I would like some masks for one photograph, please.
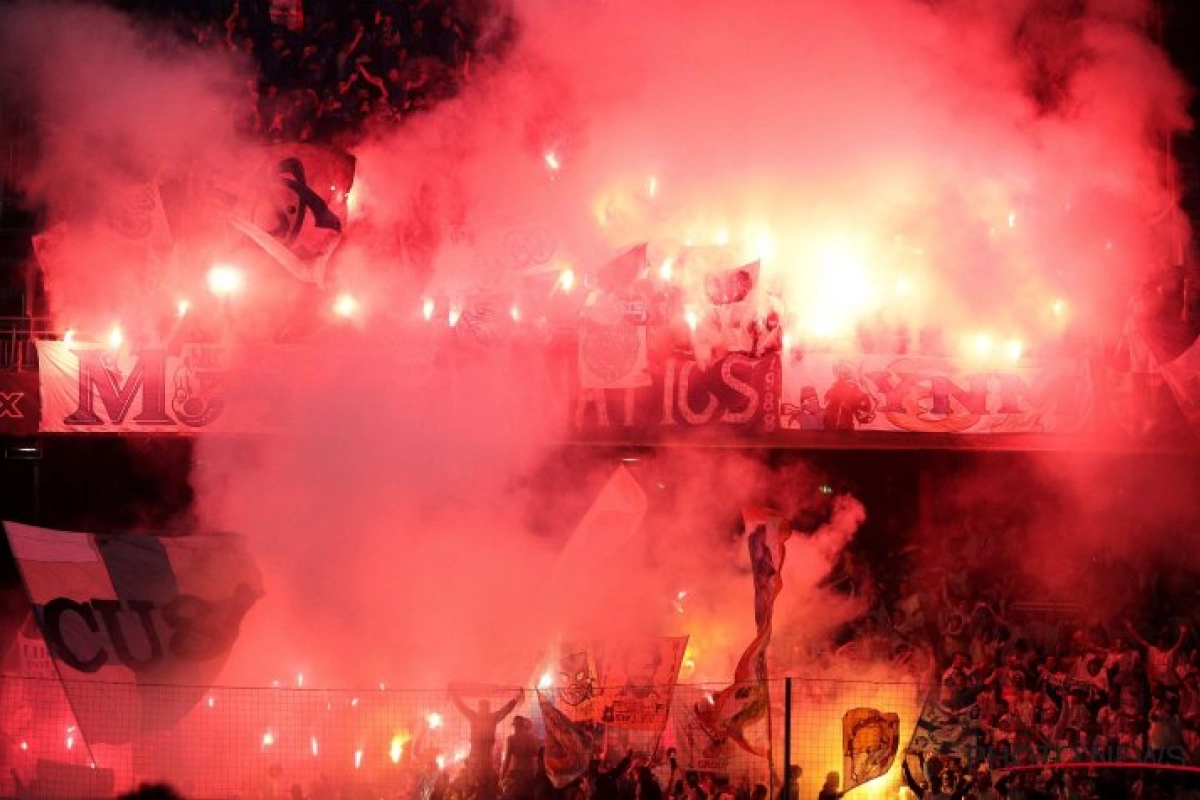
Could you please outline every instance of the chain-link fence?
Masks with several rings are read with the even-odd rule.
[[[3,796],[82,798],[111,796],[143,782],[166,781],[190,798],[270,798],[327,796],[420,797],[441,776],[461,773],[472,747],[471,724],[446,691],[406,691],[383,685],[359,691],[288,686],[242,688],[61,682],[56,678],[3,676],[0,711],[3,721],[3,755],[9,767],[0,778]],[[636,763],[647,763],[663,786],[698,775],[736,785],[763,783],[778,796],[787,764],[801,766],[800,797],[815,797],[831,772],[843,781],[843,719],[848,711],[862,707],[899,715],[901,753],[918,715],[920,688],[914,683],[793,679],[769,681],[770,713],[745,728],[747,748],[696,720],[721,686],[644,687],[668,709],[662,729],[632,729],[598,722],[588,726],[595,756],[613,766],[632,750]],[[501,710],[505,696],[520,700],[509,716],[497,724],[491,760],[497,773],[514,716],[526,716],[543,742],[547,733],[535,690],[493,688],[491,708]],[[861,796],[894,796],[900,781],[898,766],[857,793]]]

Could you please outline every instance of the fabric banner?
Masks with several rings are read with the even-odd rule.
[[[713,696],[700,687],[693,685],[679,685],[674,695],[671,713],[671,722],[680,769],[729,774],[743,751],[732,739],[718,732],[714,735],[704,720],[713,701]]]
[[[307,144],[282,144],[243,152],[235,164],[207,165],[192,177],[192,196],[187,215],[193,222],[187,227],[204,227],[209,220],[224,220],[241,240],[252,245],[299,281],[323,285],[327,264],[339,242],[347,222],[347,198],[354,180],[355,157],[333,148]]]
[[[979,726],[979,711],[977,705],[972,704],[959,708],[953,708],[941,701],[941,685],[935,682],[926,698],[906,752],[910,755],[919,756],[936,755],[958,759],[963,763],[970,763],[978,756],[982,730]]]
[[[943,358],[870,354],[851,357],[830,353],[806,353],[801,360],[788,360],[783,375],[782,429],[840,431],[866,430],[923,433],[997,434],[1002,433],[1069,433],[1090,431],[1095,423],[1093,383],[1089,363],[1082,359],[1059,359],[1033,365],[987,366]]]
[[[762,508],[749,508],[742,512],[754,582],[754,611],[757,633],[736,665],[732,684],[714,695],[712,703],[700,708],[696,717],[712,739],[727,738],[745,750],[759,756],[767,756],[767,748],[752,742],[748,735],[748,729],[766,718],[769,712],[766,653],[771,638],[774,603],[782,588],[782,570],[785,554],[785,544],[791,533],[789,522],[777,512]]]
[[[40,409],[37,374],[32,372],[16,372],[0,371],[0,435],[21,436],[36,433],[39,425]]]
[[[41,406],[39,430],[46,432],[102,433],[121,432],[162,433],[193,433],[205,431],[265,432],[279,429],[283,415],[274,397],[242,390],[237,393],[238,404],[228,403],[229,366],[227,350],[219,345],[185,344],[174,354],[160,348],[146,348],[136,353],[112,350],[101,345],[44,341],[37,341]]]
[[[562,789],[580,777],[587,771],[593,752],[594,740],[590,731],[583,725],[575,723],[562,712],[549,699],[539,692],[538,701],[545,729],[545,740],[544,763],[550,781],[556,789]]]
[[[672,696],[689,637],[679,636],[620,642],[588,643],[563,643],[555,668],[557,689],[551,697],[559,711],[574,722],[593,722],[616,728],[661,732],[667,724]]]
[[[894,713],[885,713],[873,708],[855,708],[845,713],[842,722],[845,784],[843,792],[885,775],[891,768],[897,755],[899,735],[899,716]]]
[[[171,727],[193,707],[221,669],[236,640],[242,620],[262,592],[262,579],[239,537],[224,535],[166,538],[143,535],[100,535],[58,531],[7,522],[3,524],[39,625],[85,739],[90,742],[128,742],[146,733]],[[112,714],[114,705],[139,710],[134,714]],[[168,685],[173,692],[156,692],[154,688]]]
[[[777,353],[757,357],[741,353],[730,353],[704,369],[696,361],[671,359],[666,363],[662,396],[661,425],[688,427],[701,427],[725,425],[749,432],[773,432],[779,427],[779,404],[782,381],[782,364]]]
[[[688,640],[687,635],[618,644],[608,642],[603,649],[600,664],[603,693],[600,699],[600,722],[613,727],[638,730],[661,731],[665,728],[671,704],[671,699]]]

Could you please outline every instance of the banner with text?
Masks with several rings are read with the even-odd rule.
[[[149,535],[100,535],[59,531],[6,522],[3,526],[32,604],[33,611],[84,738],[90,742],[128,742],[151,731],[170,727],[192,708],[218,674],[238,635],[242,620],[262,592],[262,578],[239,537],[223,535],[162,538]],[[140,710],[139,715],[113,715],[114,701]],[[166,685],[191,689],[166,695],[155,690]]]
[[[997,434],[1002,433],[1074,433],[1090,431],[1094,423],[1093,379],[1086,360],[1060,359],[1032,365],[974,365],[967,360],[880,354],[854,356],[816,353],[784,364],[781,430],[844,431],[862,430],[917,433]]]
[[[8,372],[0,371],[0,435],[29,435],[37,432],[40,414],[37,375],[31,372]]]

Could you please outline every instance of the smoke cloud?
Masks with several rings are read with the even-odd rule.
[[[797,466],[781,473],[750,457],[668,455],[629,467],[648,498],[648,523],[591,569],[560,576],[558,556],[616,464],[558,447],[568,416],[557,402],[556,374],[533,354],[546,333],[533,320],[498,334],[501,347],[420,320],[429,297],[452,305],[489,293],[553,319],[557,277],[568,268],[584,276],[625,247],[645,241],[656,269],[686,245],[723,245],[738,262],[761,258],[763,276],[797,341],[845,340],[864,319],[943,330],[948,339],[985,329],[1052,349],[1068,324],[1090,331],[1118,327],[1128,290],[1148,271],[1177,262],[1188,235],[1169,188],[1175,172],[1164,143],[1190,124],[1183,110],[1187,89],[1146,32],[1151,6],[1147,0],[986,2],[971,0],[723,3],[707,0],[528,2],[513,7],[517,36],[505,56],[481,60],[457,97],[357,143],[354,213],[328,287],[363,298],[359,325],[319,332],[306,353],[273,365],[270,379],[249,375],[236,391],[279,394],[293,423],[288,436],[250,442],[200,439],[195,473],[197,513],[204,526],[246,532],[267,573],[268,594],[249,618],[231,680],[264,680],[296,671],[331,684],[377,681],[429,688],[456,679],[524,683],[557,637],[581,626],[611,637],[690,631],[699,657],[693,678],[721,679],[751,635],[751,588],[737,534],[740,504],[765,501],[797,516],[815,507],[820,476]],[[248,64],[177,42],[106,10],[67,4],[16,4],[0,11],[0,68],[5,92],[34,112],[42,149],[22,185],[51,218],[94,219],[129,180],[150,180],[200,161],[229,159],[241,148],[230,112],[251,75]],[[202,285],[203,253],[191,253],[148,275],[91,243],[47,272],[56,320],[147,329],[173,310],[179,289]],[[817,587],[869,510],[848,499],[825,529],[793,540],[781,609],[781,637],[819,636],[861,610]],[[244,369],[276,358],[247,343],[238,362]],[[245,300],[267,306],[294,302],[292,293],[257,293]],[[684,266],[675,279],[699,300],[701,277]]]

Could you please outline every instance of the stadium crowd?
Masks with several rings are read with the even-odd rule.
[[[480,27],[489,14],[490,2],[466,4],[460,9],[436,0],[350,0],[285,4],[261,0],[201,0],[168,4],[131,0],[119,0],[116,4],[139,18],[167,16],[182,41],[238,54],[252,65],[257,77],[247,82],[241,102],[233,113],[239,132],[270,142],[289,141],[339,142],[362,134],[377,125],[398,120],[455,94],[468,75],[481,38]]]

